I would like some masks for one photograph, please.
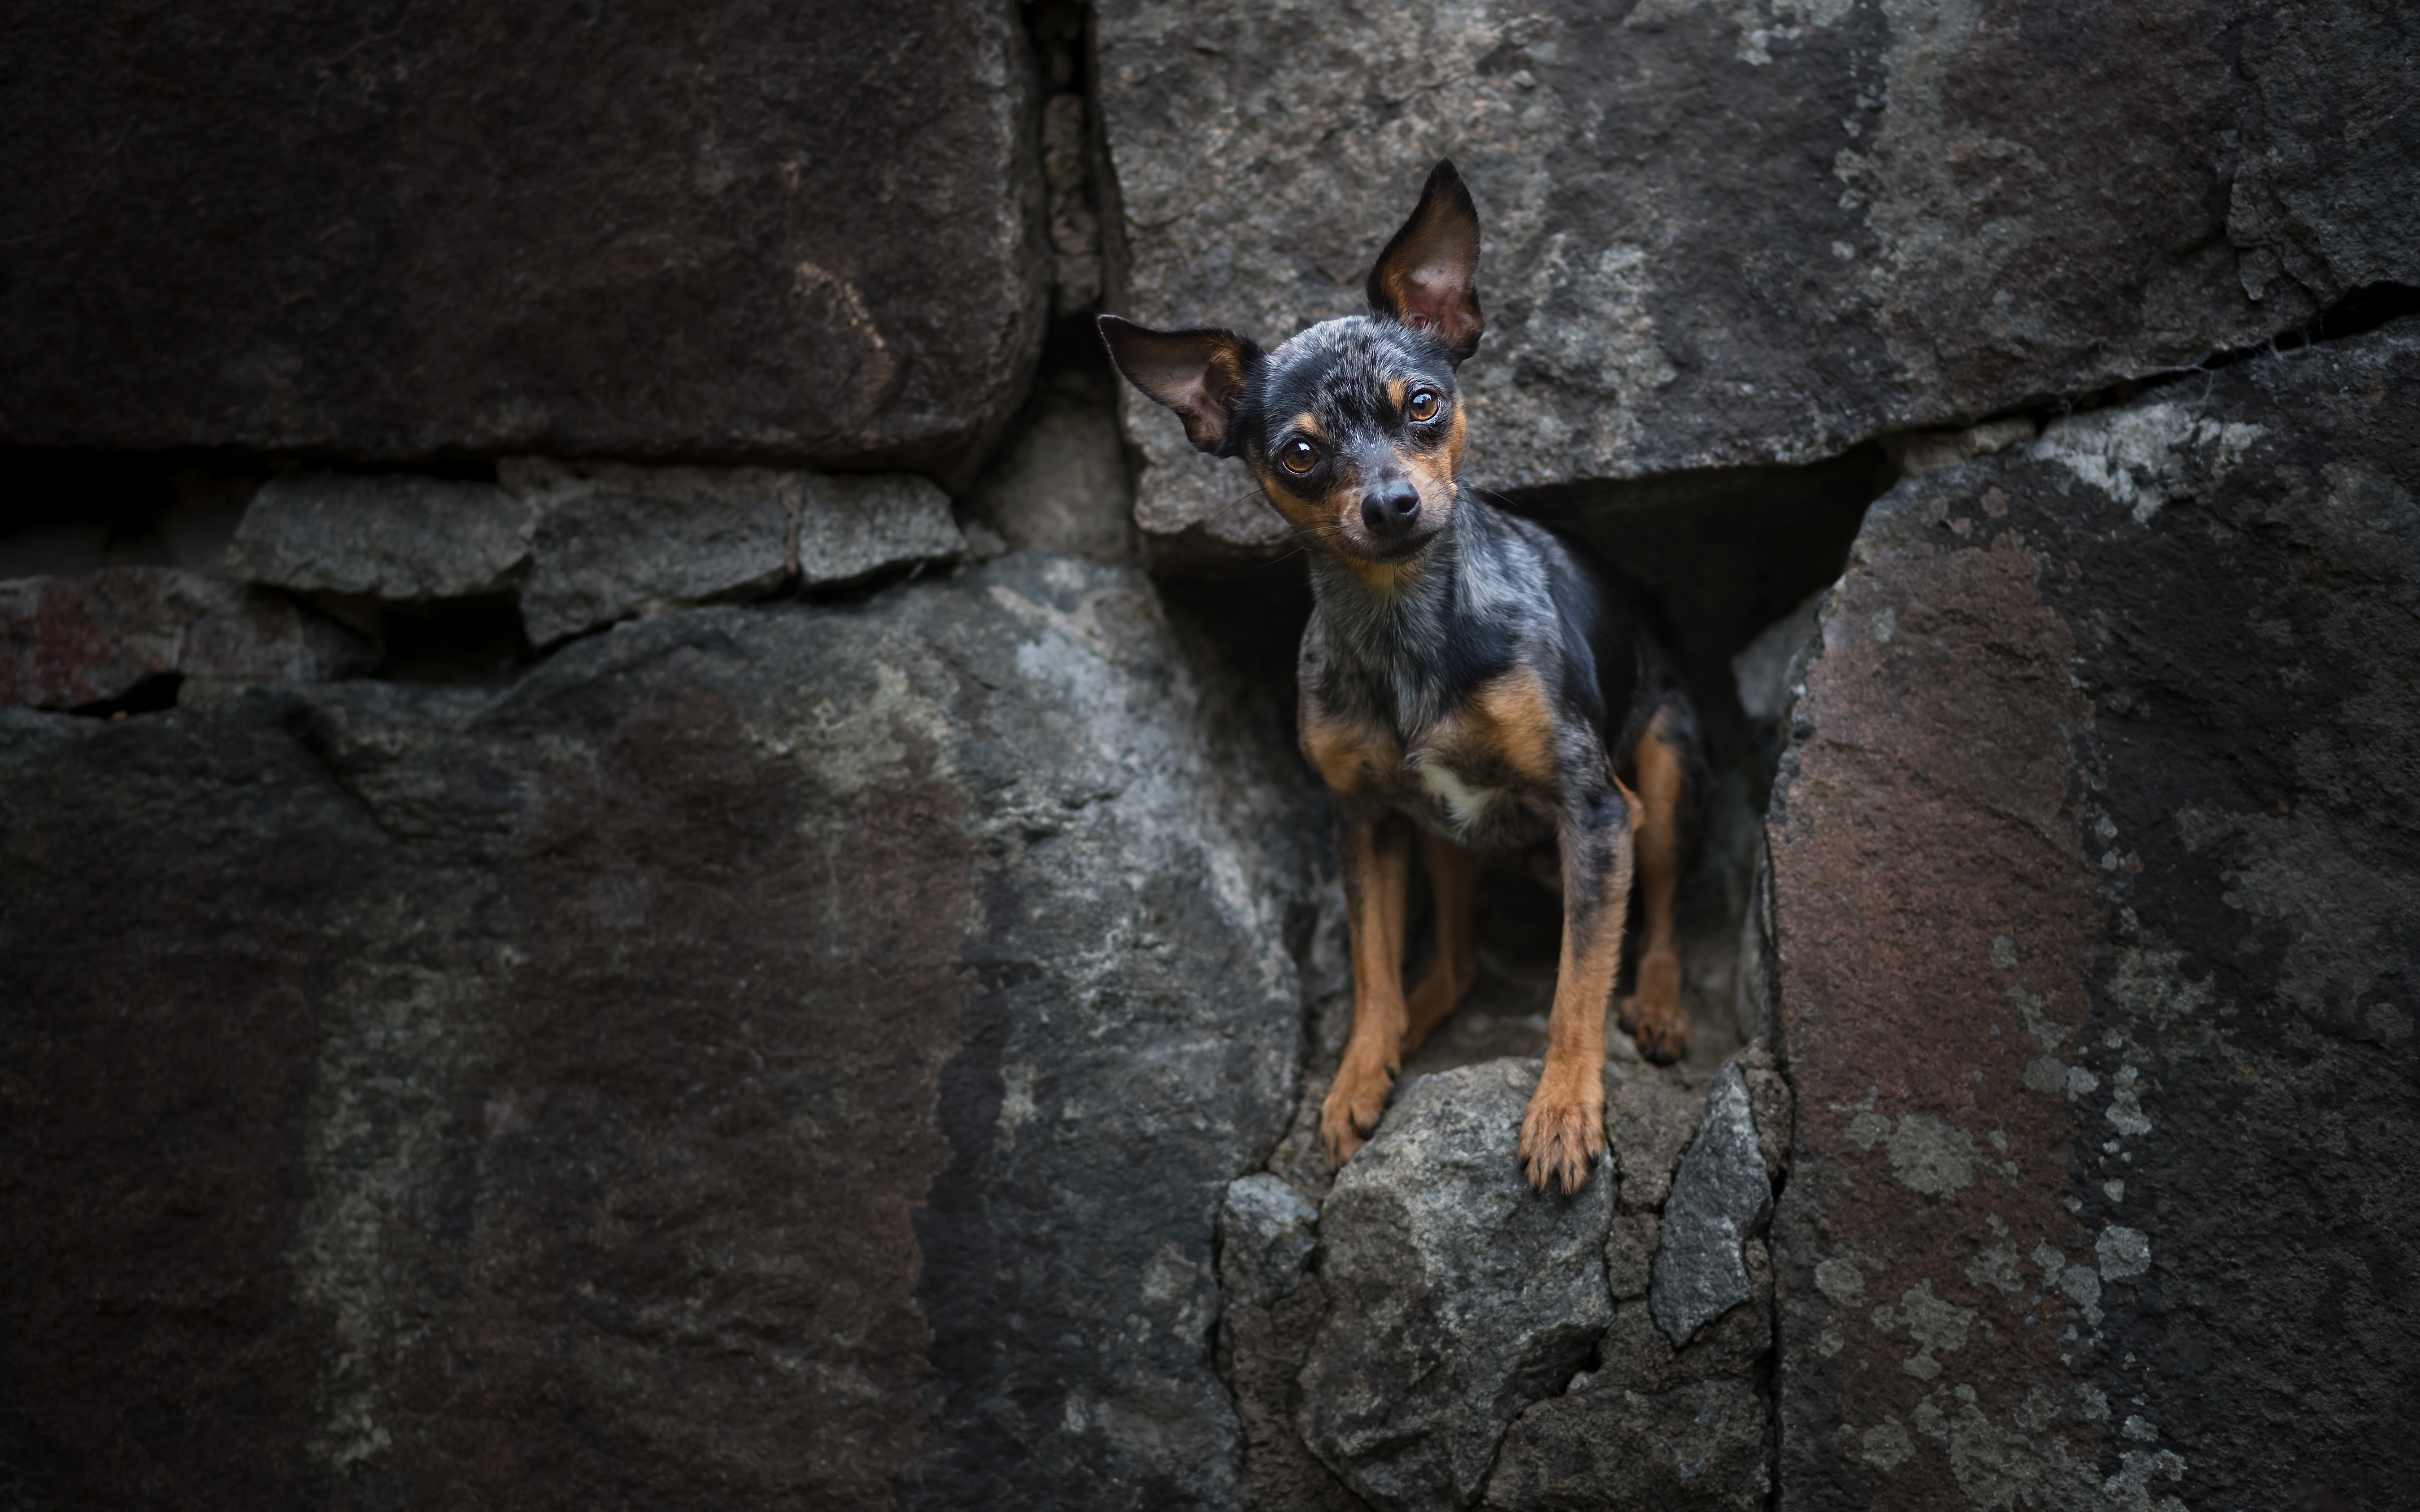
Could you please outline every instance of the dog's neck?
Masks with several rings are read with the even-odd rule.
[[[1358,685],[1373,709],[1406,733],[1427,726],[1467,689],[1456,687],[1473,643],[1494,640],[1494,628],[1482,623],[1494,595],[1485,585],[1501,579],[1502,526],[1489,507],[1459,487],[1447,523],[1414,559],[1383,567],[1343,561],[1329,551],[1312,552],[1311,580],[1325,629],[1327,664]]]

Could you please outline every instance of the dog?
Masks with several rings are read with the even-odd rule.
[[[1548,529],[1489,506],[1460,482],[1467,419],[1455,375],[1481,342],[1478,214],[1460,175],[1445,161],[1367,275],[1370,313],[1303,329],[1270,353],[1227,329],[1153,331],[1105,314],[1098,325],[1116,368],[1145,395],[1175,411],[1195,448],[1245,461],[1262,493],[1308,545],[1315,606],[1299,648],[1299,744],[1333,798],[1355,975],[1353,1026],[1320,1120],[1328,1158],[1340,1167],[1373,1134],[1403,1063],[1474,984],[1473,894],[1488,855],[1557,839],[1562,882],[1563,938],[1544,1068],[1520,1129],[1519,1160],[1532,1187],[1576,1192],[1604,1150],[1605,1012],[1619,979],[1635,870],[1641,889],[1644,949],[1621,1021],[1648,1058],[1669,1063],[1686,1051],[1675,903],[1703,763],[1698,721],[1651,606],[1637,587]],[[1436,908],[1435,964],[1407,997],[1402,989],[1407,885],[1414,829],[1419,831]]]

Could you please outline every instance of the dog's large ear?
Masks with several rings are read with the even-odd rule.
[[[1227,455],[1235,439],[1234,414],[1264,358],[1255,343],[1223,329],[1199,328],[1165,332],[1143,328],[1114,316],[1102,315],[1097,324],[1116,368],[1142,393],[1177,412],[1190,442],[1201,451]]]
[[[1479,343],[1484,323],[1475,291],[1475,272],[1481,247],[1479,221],[1468,191],[1450,161],[1441,161],[1432,171],[1415,210],[1380,255],[1368,276],[1367,294],[1373,309],[1415,329],[1433,331],[1452,351],[1457,363],[1472,354]]]

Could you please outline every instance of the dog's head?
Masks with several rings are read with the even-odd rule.
[[[1365,285],[1373,315],[1329,320],[1305,330],[1270,353],[1225,329],[1154,332],[1108,315],[1099,321],[1115,365],[1140,392],[1177,412],[1193,445],[1206,453],[1244,458],[1270,501],[1307,538],[1355,562],[1408,563],[1442,530],[1450,515],[1465,442],[1465,416],[1455,373],[1479,344],[1483,323],[1473,284],[1481,239],[1471,196],[1450,162],[1433,170],[1415,210],[1380,255]]]

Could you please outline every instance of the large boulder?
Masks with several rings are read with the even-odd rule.
[[[2409,1406],[2420,1393],[2420,1304],[2391,1257],[2420,1248],[2420,822],[2411,795],[2420,733],[2420,322],[2400,320],[2365,335],[2250,360],[2054,424],[2032,444],[1912,478],[1876,505],[1822,618],[1772,815],[1772,870],[1787,1061],[1799,1097],[1792,1172],[1774,1227],[1782,1304],[1780,1505],[1790,1508],[2392,1504],[2407,1494]]]
[[[1177,0],[1122,0],[1098,10],[1100,106],[1124,215],[1120,311],[1152,325],[1224,324],[1270,343],[1312,321],[1363,310],[1362,277],[1435,160],[1451,156],[1472,186],[1484,224],[1485,342],[1466,367],[1473,482],[1501,487],[1820,458],[1887,431],[1961,421],[2175,366],[2299,327],[2343,291],[2383,281],[2420,285],[2420,217],[2406,166],[2420,150],[2420,67],[2390,1],[2281,10],[2241,0],[2044,10],[1888,0],[1792,4],[1478,5],[1204,7]],[[1284,532],[1241,473],[1193,454],[1171,417],[1129,393],[1126,422],[1144,460],[1137,520],[1163,560],[1197,564],[1276,550]]]
[[[44,15],[13,26],[0,67],[0,174],[12,187],[0,204],[0,440],[151,451],[191,445],[322,450],[363,460],[517,452],[829,461],[966,474],[1018,403],[1040,340],[1049,280],[1029,49],[1017,8],[999,0],[924,0],[879,8],[719,0],[709,5],[509,9],[457,3],[399,26],[365,10],[256,8],[164,19],[131,3]]]
[[[1309,877],[1298,761],[1240,689],[1199,661],[1134,572],[1026,555],[843,606],[672,612],[573,643],[504,687],[410,687],[375,681],[244,692],[121,722],[0,711],[0,1101],[10,1134],[0,1250],[0,1378],[15,1383],[6,1427],[11,1492],[42,1504],[366,1504],[1233,1507],[1237,1422],[1214,1368],[1214,1222],[1226,1190],[1274,1145],[1293,1106],[1302,1006],[1287,933]]]

